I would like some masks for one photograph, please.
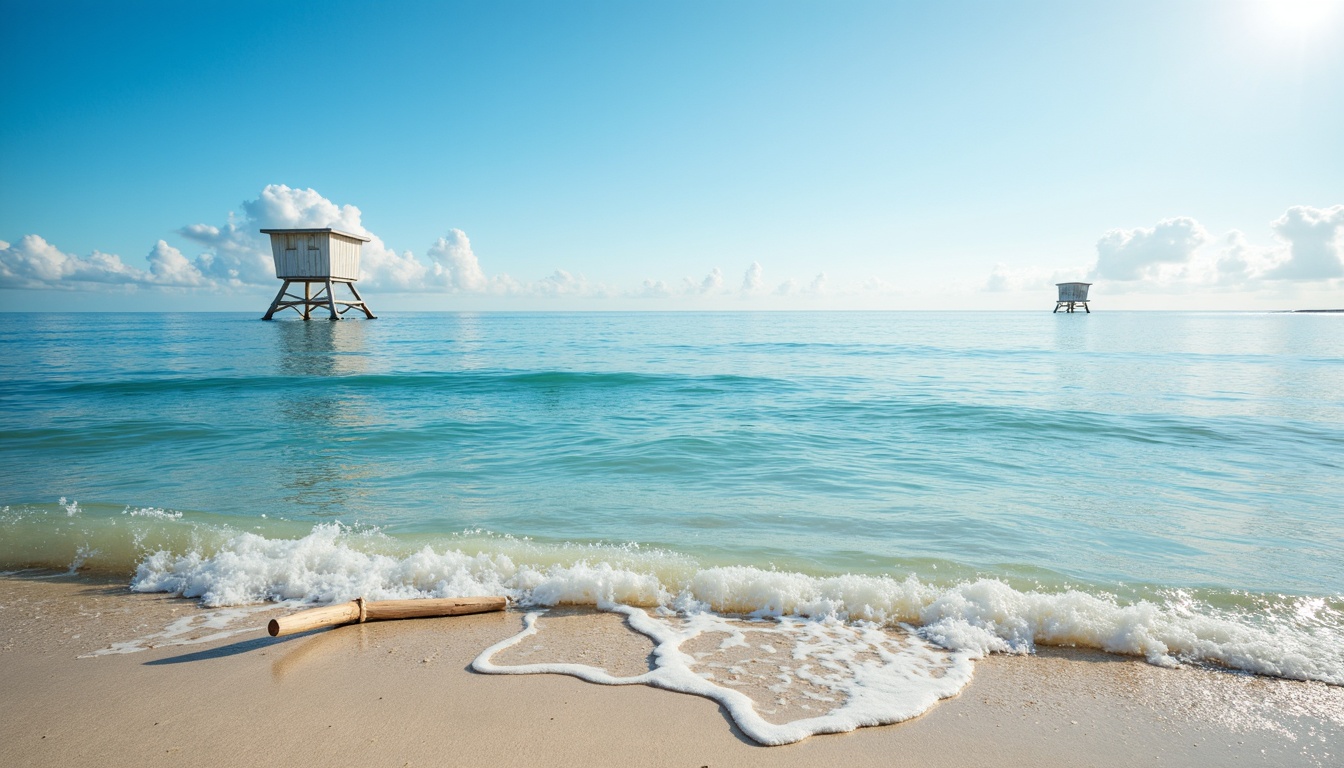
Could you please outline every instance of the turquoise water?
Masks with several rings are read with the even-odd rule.
[[[230,537],[245,530],[268,542],[310,539],[405,565],[420,548],[568,568],[580,562],[653,577],[670,598],[687,591],[719,608],[789,608],[790,601],[704,574],[797,574],[813,586],[848,573],[885,585],[912,579],[934,591],[991,580],[1022,594],[1080,592],[1122,607],[1141,600],[1261,627],[1289,624],[1323,642],[1339,640],[1344,587],[1344,317],[1284,314],[1116,313],[1057,315],[1042,313],[392,314],[373,322],[258,322],[254,314],[0,315],[0,568],[71,566],[135,574],[144,587],[188,566],[145,563],[157,551],[219,565],[218,553],[247,549]],[[254,598],[288,594],[284,576],[254,571]],[[340,594],[302,587],[309,599]]]

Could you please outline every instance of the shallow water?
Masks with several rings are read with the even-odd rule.
[[[538,603],[611,601],[915,623],[934,643],[983,651],[1022,650],[1037,642],[1071,643],[1143,655],[1158,663],[1190,658],[1291,677],[1344,681],[1344,515],[1344,317],[1315,315],[1208,313],[392,314],[373,322],[258,322],[253,314],[0,315],[0,568],[73,566],[135,575],[136,588],[179,591],[221,606],[263,599],[497,592]]]

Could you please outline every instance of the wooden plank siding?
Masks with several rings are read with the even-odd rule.
[[[1088,300],[1088,294],[1091,283],[1072,282],[1056,284],[1058,289],[1058,301],[1063,302],[1084,302]]]
[[[337,232],[325,231],[301,231],[297,232],[276,232],[270,235],[277,279],[320,279],[357,280],[360,275],[359,263],[362,239]]]
[[[332,278],[352,280],[357,280],[360,275],[360,264],[361,241],[332,232],[329,237],[329,256],[330,274]]]

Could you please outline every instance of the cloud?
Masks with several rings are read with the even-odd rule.
[[[607,291],[601,287],[592,285],[581,275],[576,276],[563,269],[558,269],[549,276],[531,284],[519,284],[510,280],[513,293],[522,295],[561,296],[592,295],[607,295]]]
[[[658,298],[677,296],[694,297],[706,296],[729,293],[724,288],[724,282],[722,270],[715,266],[702,278],[698,280],[690,277],[683,277],[678,288],[674,289],[660,280],[650,279],[645,281],[642,289],[634,295]]]
[[[222,228],[199,223],[182,229],[179,233],[209,249],[197,261],[203,273],[215,279],[269,285],[275,281],[269,241],[259,230],[265,228],[335,228],[371,238],[361,248],[361,285],[404,292],[447,293],[535,297],[584,296],[609,296],[610,289],[560,269],[537,281],[521,282],[504,273],[491,277],[485,273],[465,231],[453,228],[427,248],[425,262],[409,250],[398,251],[388,247],[380,237],[363,225],[361,209],[353,205],[338,205],[312,189],[299,189],[281,185],[267,185],[256,199],[242,203],[244,216],[240,222],[232,216]]]
[[[1276,243],[1260,246],[1238,229],[1215,238],[1196,220],[1186,217],[1168,218],[1149,228],[1108,230],[1097,243],[1097,260],[1086,273],[1097,281],[1110,282],[1104,290],[1114,293],[1150,291],[1181,293],[1196,290],[1280,291],[1286,282],[1323,284],[1344,277],[1344,204],[1325,208],[1293,205],[1269,225]],[[1051,270],[1038,267],[1013,267],[997,263],[981,288],[989,293],[1050,289],[1051,283],[1079,280],[1083,270]]]
[[[653,280],[647,279],[643,281],[641,289],[635,293],[636,296],[644,298],[667,298],[673,295],[671,290],[665,282],[661,280]]]
[[[276,280],[268,236],[261,234],[260,229],[333,228],[371,238],[361,249],[361,279],[370,286],[406,290],[423,290],[441,286],[425,281],[431,270],[408,251],[399,254],[386,246],[380,237],[363,226],[361,210],[353,205],[338,205],[312,189],[300,189],[281,184],[265,186],[257,198],[242,203],[243,217],[240,222],[232,213],[222,227],[197,223],[180,229],[179,234],[205,247],[206,251],[198,259],[202,272],[218,282],[230,285],[269,285]]]
[[[1114,229],[1105,233],[1096,245],[1098,258],[1092,273],[1093,277],[1116,280],[1139,280],[1161,265],[1186,263],[1200,246],[1209,241],[1209,235],[1197,221],[1187,216],[1162,220],[1152,228]]]
[[[244,202],[242,206],[250,222],[261,228],[334,228],[362,235],[373,235],[362,226],[360,209],[352,205],[337,205],[312,189],[294,189],[287,186],[271,184],[265,187],[257,199]]]
[[[142,267],[126,263],[117,255],[95,251],[84,257],[66,253],[36,234],[27,235],[14,244],[0,241],[0,289],[103,290],[163,289],[217,292],[273,290],[276,281],[269,237],[261,229],[334,228],[370,238],[361,247],[361,284],[372,288],[409,293],[442,293],[495,298],[614,298],[691,299],[733,296],[721,269],[714,267],[700,279],[687,277],[671,283],[652,277],[631,291],[594,281],[560,267],[537,280],[519,280],[506,273],[488,275],[465,232],[452,227],[427,248],[422,259],[410,250],[395,250],[364,225],[359,207],[334,202],[315,190],[271,183],[219,223],[196,222],[175,231],[195,253],[194,257],[161,239],[149,250]],[[820,273],[808,283],[789,278],[771,293],[783,296],[826,293],[826,274]],[[744,273],[740,295],[768,300],[762,265],[754,261]]]
[[[763,282],[763,269],[759,262],[754,261],[745,272],[741,289],[741,293],[745,295],[756,293],[760,290]]]
[[[817,295],[825,293],[827,279],[825,273],[819,273],[805,286],[798,280],[790,278],[780,283],[772,293],[776,296]]]
[[[1079,281],[1083,275],[1083,270],[1055,270],[1039,267],[1015,267],[1002,263],[996,263],[981,289],[987,292],[1052,291],[1056,283]]]
[[[360,210],[352,205],[338,205],[313,190],[268,184],[256,198],[242,202],[242,217],[231,213],[222,225],[197,223],[179,228],[176,233],[202,250],[193,260],[161,239],[146,256],[147,270],[128,265],[118,256],[97,251],[85,257],[64,253],[38,235],[27,235],[14,245],[0,241],[0,288],[88,290],[102,284],[130,287],[223,290],[274,285],[275,277],[269,238],[259,232],[264,228],[335,228],[371,238],[362,246],[361,279],[368,286],[405,291],[512,292],[530,289],[504,276],[493,283],[487,280],[464,232],[453,228],[428,249],[428,264],[417,259],[411,251],[396,252],[362,224]],[[552,282],[542,290],[553,290]]]
[[[268,245],[263,244],[259,235],[255,234],[245,225],[241,225],[231,217],[223,227],[200,224],[189,225],[178,230],[178,234],[207,249],[192,262],[204,276],[216,284],[222,286],[261,285],[275,281],[274,269]]]
[[[1323,210],[1308,206],[1292,206],[1271,225],[1276,235],[1288,244],[1288,258],[1268,275],[1271,279],[1306,280],[1318,280],[1344,276],[1344,205],[1336,205]]]
[[[723,287],[723,276],[721,270],[717,266],[701,281],[700,290],[701,293],[711,293],[721,291]]]
[[[477,292],[486,290],[489,282],[474,253],[466,233],[459,229],[451,229],[447,235],[438,239],[429,249],[427,254],[431,261],[430,270],[430,281],[435,284],[444,286],[454,291]]]
[[[160,240],[148,255],[149,271],[143,270],[126,264],[116,255],[95,251],[85,257],[66,253],[37,235],[26,235],[16,244],[0,241],[0,288],[85,290],[101,287],[114,286],[124,289],[144,287],[186,287],[202,285],[207,281],[199,270],[183,257],[181,252]]]
[[[207,279],[198,266],[189,261],[178,249],[171,246],[160,239],[147,257],[154,284],[163,286],[192,287],[200,286],[206,283]]]

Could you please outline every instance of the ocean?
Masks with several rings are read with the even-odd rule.
[[[1344,316],[1173,312],[1054,314],[1038,312],[388,314],[375,321],[261,321],[249,314],[0,314],[0,570],[51,569],[124,577],[132,590],[177,592],[215,608],[269,601],[505,594],[522,606],[640,607],[685,623],[696,615],[890,629],[962,660],[989,653],[1028,653],[1039,644],[1071,645],[1139,656],[1159,665],[1191,664],[1344,685]]]

